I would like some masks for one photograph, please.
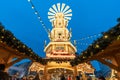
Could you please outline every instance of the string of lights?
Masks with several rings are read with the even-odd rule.
[[[77,42],[77,49],[79,53],[80,53],[86,49],[88,48],[88,46],[92,45],[89,43],[82,43],[78,44]]]
[[[80,49],[76,49],[79,51],[83,51],[83,49],[79,48]]]
[[[77,49],[78,50],[78,52],[81,52],[84,51],[89,46],[92,45],[92,42],[94,42],[95,39],[97,39],[98,37],[102,36],[102,34],[100,33],[99,34],[94,34],[95,35],[88,36],[74,41],[76,41],[76,46],[79,46],[79,48]],[[76,48],[77,48],[77,47]]]
[[[81,38],[75,41],[80,41],[90,39],[101,36],[103,34],[100,33],[98,34],[96,34],[89,36],[82,38]]]
[[[71,40],[72,43],[75,44],[74,42],[76,42],[76,46],[78,46],[82,48],[82,49],[86,49],[89,45],[91,45],[94,40],[103,35],[100,33],[98,34],[96,34],[86,37],[76,40]]]
[[[88,43],[80,43],[78,44],[77,42],[77,47],[76,47],[79,53],[80,53],[86,49],[86,48],[92,44]]]
[[[76,44],[83,45],[90,45],[92,44],[86,43],[79,43],[79,42]]]
[[[81,63],[83,63],[87,61],[89,61],[90,57],[92,60],[92,57],[95,61],[95,56],[93,56],[99,53],[99,52],[103,52],[102,56],[104,56],[104,49],[105,51],[107,47],[111,46],[111,43],[113,46],[114,43],[112,42],[115,42],[119,40],[120,40],[120,24],[118,24],[106,32],[102,33],[104,34],[96,40],[95,40],[93,44],[92,42],[92,45],[88,47],[88,48],[81,52],[83,53],[77,57],[72,61],[71,62],[72,67],[73,66],[77,65]]]
[[[33,9],[35,14],[37,15],[38,19],[42,25],[42,26],[49,35],[49,31],[46,26],[42,20],[42,17],[41,19],[40,15],[34,5],[32,1],[30,0],[27,1],[31,4],[32,8]]]

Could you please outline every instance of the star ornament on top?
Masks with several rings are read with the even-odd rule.
[[[50,9],[49,7],[48,18],[49,19],[51,23],[52,22],[55,20],[56,16],[57,15],[58,15],[62,13],[64,15],[64,19],[68,21],[71,20],[72,15],[72,11],[69,6],[64,3],[60,4],[61,3],[56,3],[58,4],[54,4]]]

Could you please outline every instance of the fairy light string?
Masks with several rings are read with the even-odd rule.
[[[35,7],[35,6],[31,0],[29,0],[27,1],[31,4],[32,8],[33,9],[35,14],[37,15],[38,19],[42,25],[42,26],[49,35],[49,30],[46,26],[42,20],[42,18],[41,18],[39,13]]]
[[[81,53],[83,51],[95,41],[93,40],[95,40],[101,36],[102,36],[102,33],[97,33],[99,34],[96,34],[88,36],[78,39],[77,39],[71,42],[77,41],[76,42],[76,47],[79,53]]]

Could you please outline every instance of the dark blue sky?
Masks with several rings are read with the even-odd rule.
[[[98,34],[102,32],[106,31],[110,28],[117,24],[116,20],[119,16],[120,18],[120,0],[32,0],[32,1],[40,15],[47,28],[51,29],[52,28],[51,24],[48,19],[48,15],[47,14],[49,9],[53,4],[60,3],[64,3],[68,5],[69,5],[72,10],[72,15],[73,13],[72,19],[69,23],[68,28],[72,27],[72,40],[78,40],[84,37],[88,37],[89,35],[93,35]],[[38,19],[36,15],[34,14],[34,10],[32,10],[31,5],[27,0],[1,0],[0,3],[0,22],[4,25],[6,29],[10,30],[15,36],[28,46],[33,49],[34,52],[43,57],[45,56],[45,55],[44,51],[43,53],[44,45],[43,43],[46,39],[48,43],[49,41],[48,36]],[[91,43],[96,37],[93,38],[84,40],[80,40],[78,45],[77,46],[78,52],[85,49],[87,46],[83,44],[79,44],[82,43]]]

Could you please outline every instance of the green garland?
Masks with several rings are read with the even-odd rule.
[[[81,53],[81,55],[77,56],[75,59],[70,62],[72,66],[73,66],[77,65],[83,62],[94,55],[102,51],[104,51],[105,48],[109,45],[115,40],[120,40],[120,22],[119,24],[107,31],[108,32],[103,33],[103,36],[99,38],[95,41],[94,42],[93,44],[89,46],[86,50]]]
[[[71,65],[74,66],[79,64],[80,63],[85,62],[83,61],[94,55],[100,52],[101,51],[102,51],[115,40],[120,40],[120,23],[106,32],[102,34],[104,35],[102,37],[97,39],[93,44],[89,46],[86,50],[82,52],[82,54],[78,56],[74,59],[52,59],[54,58],[47,59],[43,59],[43,58],[38,56],[37,54],[33,52],[31,48],[29,48],[19,40],[9,31],[4,29],[4,28],[0,22],[0,43],[6,43],[9,47],[13,47],[12,48],[17,50],[22,53],[25,53],[21,55],[26,55],[31,58],[35,61],[40,63],[44,65],[48,63],[46,62],[56,61],[54,62],[60,63],[70,61]],[[120,22],[120,18],[118,18],[119,23]]]
[[[35,54],[31,48],[29,48],[14,36],[9,30],[5,30],[2,24],[0,22],[0,43],[5,43],[6,44],[10,47],[20,52],[22,56],[23,55],[24,56],[25,55],[32,59],[32,60],[40,63],[44,65],[46,64],[46,60],[42,59],[42,57],[39,57],[36,53]]]

